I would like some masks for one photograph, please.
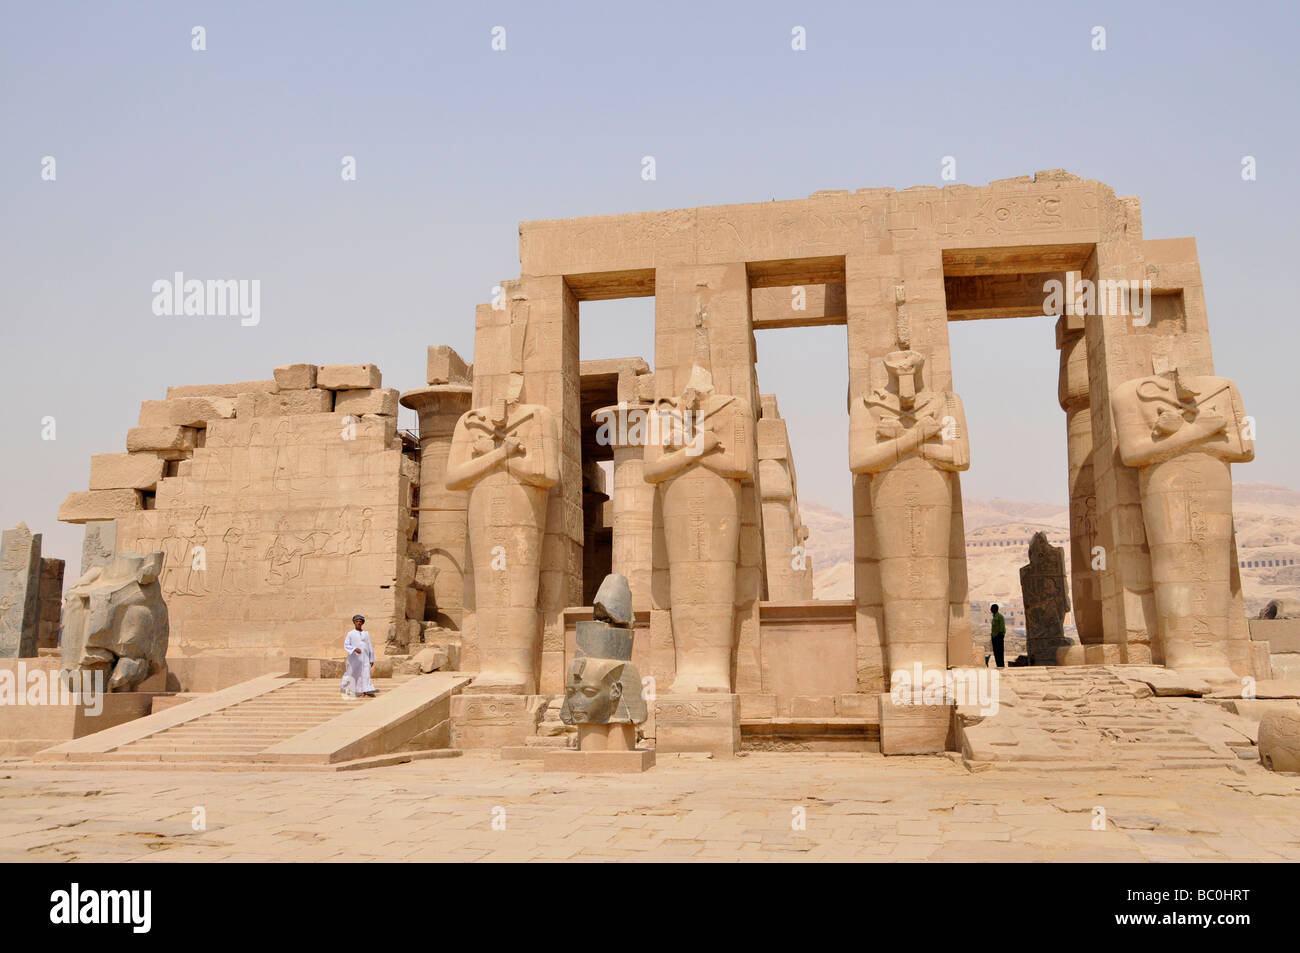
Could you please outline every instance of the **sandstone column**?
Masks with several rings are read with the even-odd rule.
[[[612,573],[624,576],[629,582],[634,610],[648,610],[651,605],[655,488],[644,476],[644,435],[649,403],[638,401],[600,409],[592,416],[604,426],[608,424],[607,434],[613,451],[612,542]]]
[[[1060,373],[1058,387],[1058,400],[1067,417],[1067,443],[1071,540],[1070,560],[1072,603],[1075,623],[1081,644],[1101,644],[1103,640],[1099,579],[1092,567],[1092,549],[1098,544],[1097,505],[1093,475],[1093,430],[1088,375],[1087,349],[1082,314],[1061,315],[1056,327],[1057,348],[1060,352]]]
[[[470,408],[472,392],[468,368],[451,348],[431,347],[429,358],[429,386],[408,391],[401,396],[401,404],[419,413],[421,484],[416,541],[429,556],[427,567],[417,567],[417,576],[432,587],[428,591],[436,608],[438,623],[460,628],[464,609],[464,580],[467,552],[467,523],[468,493],[446,489],[446,470],[454,431],[458,421]]]

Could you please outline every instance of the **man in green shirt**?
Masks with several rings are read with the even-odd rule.
[[[992,615],[991,632],[991,639],[996,668],[1004,667],[1004,640],[1006,629],[1004,617],[1000,614],[998,604],[991,604]]]

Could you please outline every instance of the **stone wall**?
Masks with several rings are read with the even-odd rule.
[[[407,550],[416,529],[411,509],[419,462],[406,454],[396,428],[397,391],[382,388],[379,370],[372,365],[297,365],[276,368],[274,381],[169,389],[167,400],[143,402],[138,427],[127,434],[127,453],[96,456],[92,462],[90,491],[71,494],[59,514],[67,522],[92,522],[100,551],[106,534],[98,521],[114,518],[116,551],[163,551],[165,558],[161,582],[170,615],[172,656],[313,657],[338,655],[353,613],[362,612],[379,651],[391,626],[424,621],[424,593],[414,587],[415,566]]]

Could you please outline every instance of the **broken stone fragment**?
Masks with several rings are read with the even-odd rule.
[[[605,621],[617,626],[630,627],[633,622],[632,596],[627,578],[621,574],[611,573],[604,578],[594,598],[593,605],[593,616],[596,621]]]

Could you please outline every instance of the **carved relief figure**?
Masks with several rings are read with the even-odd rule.
[[[509,398],[495,399],[490,406],[470,410],[460,417],[453,434],[446,473],[446,488],[469,491],[468,532],[474,575],[477,626],[482,664],[474,687],[516,693],[534,693],[542,623],[538,605],[540,562],[549,490],[559,479],[559,449],[557,427],[549,408],[520,401],[521,379],[514,380]]]
[[[949,604],[949,546],[953,473],[969,468],[969,446],[962,400],[953,392],[924,389],[924,355],[904,346],[884,358],[889,384],[850,404],[850,468],[854,474],[868,474],[872,517],[884,604],[885,637],[888,667],[894,672],[919,662],[927,669],[946,669]]]
[[[670,580],[670,603],[676,665],[672,694],[732,691],[731,668],[742,484],[754,482],[752,412],[749,403],[740,397],[716,393],[708,365],[706,332],[701,315],[697,320],[697,358],[682,396],[659,401],[658,436],[647,441],[644,459],[644,479],[657,486],[661,502]]]
[[[1228,666],[1229,609],[1231,604],[1232,537],[1231,463],[1253,460],[1254,444],[1243,431],[1245,417],[1238,388],[1230,379],[1211,376],[1189,376],[1172,367],[1162,373],[1121,383],[1112,392],[1112,404],[1121,461],[1139,469],[1142,516],[1151,558],[1154,594],[1165,665],[1175,668],[1219,668]]]

